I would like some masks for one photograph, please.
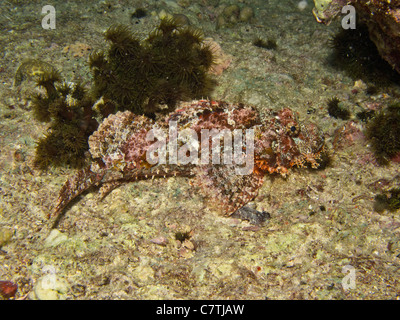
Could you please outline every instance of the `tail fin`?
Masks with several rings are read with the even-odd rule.
[[[49,218],[56,216],[62,212],[63,210],[72,200],[91,187],[98,184],[102,179],[105,173],[95,173],[91,171],[90,166],[81,170],[75,175],[71,178],[67,180],[59,192],[59,196],[56,204],[52,213],[49,214]]]

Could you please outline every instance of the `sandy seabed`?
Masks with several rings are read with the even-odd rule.
[[[0,95],[0,241],[8,229],[13,231],[12,237],[2,244],[0,252],[0,280],[11,280],[19,285],[15,298],[109,299],[395,299],[399,297],[400,216],[398,212],[374,212],[374,195],[399,184],[399,164],[378,165],[362,133],[364,124],[356,119],[346,121],[329,117],[325,102],[334,96],[338,97],[353,114],[379,104],[386,105],[394,101],[400,92],[398,85],[390,84],[375,95],[367,95],[362,84],[329,65],[329,38],[339,30],[339,21],[328,27],[320,25],[313,19],[311,2],[302,12],[295,1],[240,1],[239,6],[250,5],[256,14],[253,20],[216,29],[216,18],[228,1],[107,1],[53,4],[57,11],[56,30],[44,30],[41,26],[41,1],[31,1],[27,4],[15,0],[6,2],[0,9],[2,59]],[[127,184],[115,190],[101,202],[93,192],[86,193],[66,212],[55,229],[47,218],[55,203],[60,187],[75,170],[67,168],[51,168],[45,172],[35,169],[32,164],[37,139],[44,135],[48,126],[33,119],[28,96],[36,90],[32,81],[25,81],[17,88],[13,87],[14,75],[19,65],[28,58],[42,59],[60,69],[65,79],[90,83],[91,75],[87,63],[89,53],[106,45],[101,33],[115,22],[131,25],[132,29],[144,36],[156,26],[161,10],[186,15],[194,26],[202,29],[206,37],[212,38],[233,61],[217,78],[218,84],[212,99],[255,105],[257,109],[290,107],[299,113],[300,119],[316,123],[326,135],[326,145],[332,160],[328,167],[318,170],[294,169],[286,179],[275,175],[267,179],[252,205],[257,209],[269,212],[272,218],[261,226],[253,226],[246,221],[218,216],[196,192],[187,179],[180,177]],[[252,40],[257,37],[276,39],[277,49],[268,50],[252,46]],[[143,7],[150,13],[142,19],[132,19],[131,14],[137,7]],[[350,288],[343,287],[343,278],[351,274],[346,270],[352,270],[355,279]],[[176,240],[176,234],[186,234],[186,241]]]

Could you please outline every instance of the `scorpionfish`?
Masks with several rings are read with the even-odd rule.
[[[60,192],[52,215],[58,215],[75,198],[93,186],[98,187],[101,199],[118,186],[131,181],[177,176],[189,178],[192,185],[198,188],[202,195],[208,200],[208,204],[227,216],[242,208],[256,197],[266,175],[273,174],[287,175],[290,168],[294,166],[301,167],[308,165],[314,168],[318,167],[321,153],[324,147],[324,136],[315,124],[299,122],[296,113],[286,107],[280,111],[264,110],[262,114],[252,107],[241,104],[231,104],[220,101],[199,100],[183,104],[176,110],[156,121],[144,116],[136,115],[129,111],[118,112],[107,117],[89,138],[89,149],[92,161],[88,167],[80,170],[65,182]],[[234,149],[224,133],[220,143],[213,144],[215,137],[221,138],[217,135],[202,137],[201,142],[193,136],[198,136],[213,130],[217,132],[246,132],[246,144],[236,143],[237,154],[244,157],[248,151],[251,164],[249,172],[238,174],[238,168],[244,168],[243,161],[236,163],[229,156],[229,152]],[[178,150],[179,161],[159,161],[171,158],[173,150]],[[228,154],[226,162],[214,157],[216,149],[222,155]],[[163,147],[163,136],[165,142],[177,148]],[[248,129],[252,129],[251,139],[247,139]],[[154,148],[157,141],[161,147],[158,150]],[[182,134],[185,129],[190,129],[189,134]],[[176,130],[171,130],[171,124],[175,124]],[[190,158],[190,152],[198,157]],[[151,130],[157,133],[149,134]],[[211,150],[206,150],[212,144]]]

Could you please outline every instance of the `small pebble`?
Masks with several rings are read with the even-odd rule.
[[[66,298],[65,295],[69,290],[69,286],[68,282],[64,279],[54,274],[47,274],[37,280],[34,286],[31,298],[35,299],[44,300],[63,300]]]
[[[151,242],[158,245],[165,246],[167,245],[168,241],[165,237],[161,236],[160,237],[154,238],[149,241]]]
[[[225,7],[222,13],[225,17],[229,18],[233,16],[238,17],[239,15],[240,9],[238,5],[232,5]]]
[[[256,232],[260,230],[260,227],[258,226],[246,226],[241,229],[244,231],[251,231]]]
[[[9,242],[9,241],[13,235],[14,231],[10,229],[6,228],[0,228],[0,248]]]
[[[194,250],[194,246],[193,242],[189,241],[191,240],[186,239],[182,242],[182,246],[188,249],[193,251]]]
[[[190,25],[190,21],[188,17],[186,15],[182,14],[173,14],[173,17],[179,24],[184,25]]]
[[[164,10],[163,8],[158,14],[158,17],[161,19],[171,19],[172,17],[172,15]]]
[[[298,4],[298,8],[301,12],[302,11],[308,6],[308,2],[305,0],[303,0],[299,2]]]
[[[13,156],[14,160],[18,162],[22,162],[25,161],[25,157],[24,152],[20,149],[16,149],[14,152]]]
[[[63,234],[63,233],[56,229],[53,229],[45,240],[45,246],[48,247],[54,247],[67,240],[69,240],[68,239],[67,235]]]
[[[0,281],[0,294],[4,299],[8,299],[15,296],[16,293],[18,288],[18,285],[10,281]]]
[[[250,7],[245,7],[240,11],[239,20],[242,22],[248,22],[254,16],[254,12],[252,8]]]
[[[226,19],[221,15],[220,14],[217,18],[216,22],[216,26],[217,30],[220,28],[224,27],[226,24]]]

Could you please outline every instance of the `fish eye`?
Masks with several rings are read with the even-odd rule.
[[[298,125],[294,124],[290,125],[290,123],[287,127],[287,133],[291,135],[295,135],[295,137],[298,133],[299,134],[300,129]]]

